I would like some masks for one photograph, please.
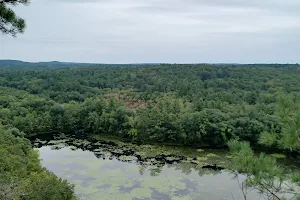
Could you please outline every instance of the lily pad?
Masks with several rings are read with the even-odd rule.
[[[219,156],[213,153],[209,153],[205,156],[210,157],[217,157]]]
[[[197,160],[200,161],[205,161],[209,159],[206,157],[197,157]]]

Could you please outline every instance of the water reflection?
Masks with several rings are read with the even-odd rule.
[[[170,200],[179,200],[208,199],[212,200],[227,199],[241,199],[242,197],[237,183],[233,175],[224,170],[218,170],[204,169],[203,167],[217,162],[223,162],[220,157],[215,156],[211,159],[203,159],[204,163],[200,162],[196,163],[193,157],[189,158],[187,157],[166,152],[165,153],[150,157],[136,151],[126,146],[119,146],[112,142],[103,142],[79,139],[77,138],[63,138],[57,136],[54,138],[41,138],[33,140],[33,144],[39,149],[43,165],[61,177],[75,184],[75,193],[82,199],[126,199],[130,199],[143,200],[147,199]],[[247,199],[259,199],[258,195],[254,193]]]

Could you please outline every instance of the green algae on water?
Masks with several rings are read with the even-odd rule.
[[[286,155],[282,154],[275,153],[270,155],[272,156],[272,157],[280,159],[286,158]]]

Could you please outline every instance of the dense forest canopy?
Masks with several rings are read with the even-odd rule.
[[[208,145],[213,146],[224,146],[231,138],[237,138],[248,141],[253,145],[257,145],[262,132],[273,132],[280,134],[282,130],[282,125],[276,111],[278,106],[278,98],[288,94],[292,96],[300,91],[300,68],[296,65],[211,65],[207,64],[189,65],[176,65],[162,64],[158,66],[123,66],[81,67],[77,66],[71,67],[8,68],[3,66],[0,70],[0,118],[4,126],[15,127],[28,135],[32,135],[54,131],[69,133],[83,131],[92,134],[106,134],[119,136],[140,142],[176,143],[192,146]]]

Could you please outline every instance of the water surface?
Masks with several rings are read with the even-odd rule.
[[[197,162],[193,162],[195,158],[173,162],[156,162],[155,159],[150,157],[142,161],[132,155],[120,156],[118,146],[107,144],[98,144],[97,148],[84,140],[56,140],[40,141],[35,143],[42,159],[42,164],[48,169],[53,172],[58,176],[67,180],[75,185],[75,191],[78,197],[82,199],[97,200],[148,200],[152,199],[163,200],[197,200],[201,199],[213,200],[242,199],[242,195],[237,180],[234,175],[225,170],[219,170],[203,169],[203,165],[213,162],[224,162],[219,160],[224,159],[224,155],[219,156],[206,150],[202,153],[207,156],[197,157]],[[248,200],[253,200],[262,199],[257,193],[253,192],[249,194]],[[241,175],[239,179],[244,179]],[[203,161],[202,164],[199,160]]]

